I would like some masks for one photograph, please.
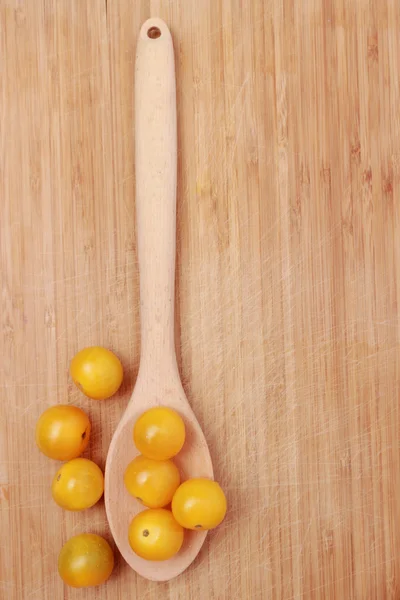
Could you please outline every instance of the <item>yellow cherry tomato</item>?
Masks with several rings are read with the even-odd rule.
[[[50,458],[63,461],[70,460],[77,457],[83,453],[87,446],[90,438],[91,427],[89,419],[85,412],[76,406],[68,405],[57,405],[46,410],[40,417],[37,423],[36,430],[36,443],[41,452]]]
[[[123,368],[121,362],[115,354],[106,348],[94,346],[86,348],[77,353],[71,362],[70,371],[73,381],[85,395],[93,399],[100,400],[107,399],[116,393],[122,383],[123,377]]]
[[[55,501],[58,505],[65,509],[73,511],[79,511],[91,507],[96,504],[103,494],[104,488],[104,478],[101,470],[93,461],[83,458],[77,458],[66,463],[59,469],[54,477],[52,485],[52,494]]]
[[[75,588],[96,586],[105,582],[111,575],[114,565],[114,558],[112,549],[106,540],[99,535],[86,533],[75,536],[68,540],[60,551],[58,562],[58,570],[61,577],[66,584]]]
[[[159,406],[148,410],[139,417],[134,426],[133,438],[137,449],[146,457],[156,460],[167,460],[179,453],[183,446],[185,439],[185,426],[183,421],[177,412],[167,407]]]
[[[227,508],[227,502],[223,491],[217,482],[204,478],[196,478],[188,480],[180,485],[173,498],[172,503],[172,511],[177,522],[187,529],[198,530],[207,530],[217,527],[223,520],[226,514]]]
[[[138,556],[150,561],[161,561],[166,560],[178,553],[183,543],[184,535],[184,529],[176,522],[170,510],[162,509],[148,509],[135,516],[130,525],[128,535],[131,548]]]
[[[157,461],[141,456],[137,456],[128,466],[124,475],[124,482],[127,489],[130,494],[138,499],[141,503],[150,508],[162,508],[170,503],[180,483],[180,476],[178,468],[171,460]]]

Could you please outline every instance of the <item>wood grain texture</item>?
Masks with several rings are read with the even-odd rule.
[[[0,597],[15,600],[60,600],[129,598],[180,600],[398,599],[400,594],[399,322],[400,66],[400,4],[395,0],[368,1],[222,0],[0,0],[0,271],[1,275],[0,532]],[[81,514],[64,513],[51,500],[50,483],[57,466],[39,454],[34,445],[34,425],[41,411],[57,402],[73,402],[90,412],[94,432],[88,455],[103,467],[110,439],[130,397],[138,368],[139,348],[138,279],[135,231],[133,97],[135,46],[141,23],[149,16],[161,16],[171,28],[176,49],[179,153],[178,162],[177,319],[179,363],[186,393],[209,441],[216,476],[229,495],[230,511],[224,525],[209,535],[193,567],[169,584],[151,583],[135,575],[120,558],[109,584],[94,591],[64,589],[55,569],[59,548],[69,536],[86,530],[109,536],[103,504]],[[78,349],[93,343],[110,346],[122,358],[127,375],[120,394],[100,404],[84,399],[68,378],[68,362]]]

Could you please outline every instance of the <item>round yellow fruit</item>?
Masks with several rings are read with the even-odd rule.
[[[223,520],[226,514],[227,508],[227,503],[225,495],[223,491],[217,482],[204,478],[194,478],[186,481],[180,485],[173,498],[172,503],[172,511],[175,518],[180,525],[187,529],[196,530],[208,530],[217,527]]]
[[[91,507],[96,504],[103,494],[104,488],[104,478],[101,470],[93,461],[83,458],[78,458],[68,462],[61,466],[54,477],[52,485],[52,495],[56,503],[61,507],[67,510],[74,511],[79,511]]]
[[[124,475],[124,482],[128,492],[143,504],[150,508],[162,508],[170,503],[180,483],[180,476],[178,468],[171,460],[157,461],[141,456],[137,456],[128,466]]]
[[[183,420],[177,412],[167,407],[159,406],[148,410],[139,417],[134,426],[133,436],[136,447],[145,457],[155,460],[166,460],[171,458],[180,452],[184,444],[185,438],[185,426]]]
[[[46,410],[40,417],[36,426],[36,443],[41,452],[50,458],[63,461],[70,460],[79,456],[83,453],[87,446],[90,438],[91,427],[89,419],[85,412],[76,406],[68,405],[56,405]]]
[[[60,552],[58,562],[58,570],[61,577],[66,584],[75,588],[96,586],[105,582],[111,575],[114,565],[114,558],[112,549],[106,540],[98,535],[85,533],[73,537],[66,542]]]
[[[162,509],[149,509],[142,512],[135,516],[130,525],[128,535],[131,548],[138,556],[150,561],[165,561],[178,553],[183,543],[184,537],[184,529],[176,522],[170,510]]]
[[[115,354],[106,348],[96,346],[86,348],[77,353],[71,361],[70,370],[71,376],[74,382],[83,393],[90,398],[98,400],[107,399],[116,393],[121,385],[123,378],[123,368],[121,362]]]

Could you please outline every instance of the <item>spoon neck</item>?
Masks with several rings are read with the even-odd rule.
[[[174,329],[174,319],[173,308],[171,308],[170,318],[166,321],[160,321],[149,316],[149,320],[142,314],[140,366],[139,374],[147,379],[151,378],[155,378],[159,381],[170,377],[178,372],[175,344]]]

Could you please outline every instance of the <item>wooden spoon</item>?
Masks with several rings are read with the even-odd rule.
[[[177,142],[175,73],[172,38],[166,25],[161,19],[149,19],[141,28],[137,47],[135,93],[136,189],[137,237],[140,279],[141,355],[139,372],[131,399],[113,437],[108,453],[105,476],[105,503],[109,524],[119,550],[130,566],[142,576],[155,581],[166,581],[176,576],[186,569],[197,555],[206,537],[206,532],[185,531],[185,540],[181,550],[175,557],[163,562],[146,561],[133,553],[128,541],[128,528],[132,517],[145,508],[126,491],[123,480],[124,471],[131,460],[138,454],[133,441],[133,427],[136,420],[143,412],[154,406],[163,405],[173,408],[183,417],[186,428],[186,439],[183,449],[174,460],[180,470],[182,481],[194,477],[213,477],[212,462],[203,432],[185,396],[177,366],[174,336],[174,291],[175,269]]]

